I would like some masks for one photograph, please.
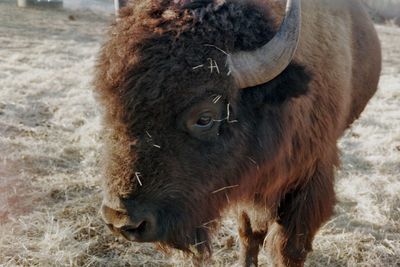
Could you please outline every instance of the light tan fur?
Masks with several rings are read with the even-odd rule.
[[[275,164],[265,164],[265,166],[281,166],[287,164],[287,168],[265,169],[249,176],[257,176],[260,182],[255,189],[266,187],[265,198],[258,209],[274,207],[282,196],[274,195],[276,191],[282,193],[288,188],[293,188],[294,184],[307,183],[312,173],[318,170],[318,164],[331,163],[338,164],[338,154],[335,140],[341,136],[343,132],[360,114],[369,100],[376,90],[381,68],[381,50],[378,38],[372,22],[358,0],[302,0],[302,20],[299,46],[293,61],[306,66],[313,75],[309,87],[309,95],[292,100],[288,114],[301,114],[301,118],[287,117],[293,129],[293,135],[288,137],[287,147],[281,151],[292,151],[292,154],[282,154]],[[286,242],[279,239],[281,228],[276,225],[268,235],[265,243],[275,249],[274,266],[303,266],[304,263],[282,262],[283,257],[276,256],[282,252],[280,242]],[[261,6],[266,4],[271,6],[277,21],[278,26],[283,19],[285,8],[285,1],[277,1],[258,0],[254,1]],[[243,238],[242,262],[250,262],[257,263],[257,259],[253,259],[253,252],[245,252],[253,241],[247,240],[252,238],[251,234]],[[257,226],[257,231],[267,231],[268,222],[260,223],[260,218],[251,217]],[[309,170],[309,173],[298,173],[299,168],[291,169],[291,166],[299,166],[295,163],[308,164],[301,171]],[[276,176],[272,183],[265,184],[263,177],[272,175]],[[244,226],[247,221],[242,219],[243,215],[239,212],[239,218]],[[321,142],[327,145],[314,145],[314,142]],[[260,229],[259,225],[264,225],[266,229]],[[246,227],[251,229],[251,223]],[[301,151],[300,155],[295,151]],[[294,139],[297,147],[294,146]],[[337,112],[332,116],[332,112]],[[285,173],[280,172],[285,169]]]

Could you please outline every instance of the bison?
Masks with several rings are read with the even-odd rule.
[[[96,93],[103,112],[103,156],[104,198],[101,210],[104,221],[113,232],[131,241],[144,242],[157,242],[161,248],[175,248],[208,259],[211,254],[210,236],[225,210],[236,207],[241,248],[240,264],[244,266],[256,265],[260,246],[268,247],[274,266],[303,266],[317,230],[331,216],[335,202],[334,174],[339,162],[338,139],[360,114],[376,90],[381,68],[380,44],[374,26],[358,0],[286,0],[174,0],[141,0],[130,2],[120,10],[119,18],[112,26],[97,63],[95,81]]]

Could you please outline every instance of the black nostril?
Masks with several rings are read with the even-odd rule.
[[[144,232],[147,224],[144,220],[137,225],[138,226],[133,226],[129,225],[121,227],[121,231],[123,231],[129,233],[139,233],[139,234]]]
[[[146,232],[146,231],[148,227],[148,222],[144,221],[141,222],[135,225],[128,225],[124,226],[119,229],[122,235],[129,240],[137,240],[142,238]]]

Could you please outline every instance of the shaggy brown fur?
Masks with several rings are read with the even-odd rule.
[[[133,2],[121,11],[120,20],[110,29],[110,37],[102,50],[98,64],[95,85],[104,110],[104,137],[105,143],[104,162],[105,192],[103,217],[113,230],[137,241],[156,241],[188,252],[195,248],[202,252],[209,251],[209,232],[224,209],[235,204],[251,206],[255,213],[250,215],[247,208],[239,214],[243,265],[257,264],[257,254],[270,226],[271,230],[266,241],[270,246],[275,265],[303,266],[307,253],[311,250],[313,238],[322,223],[331,216],[335,198],[333,189],[334,169],[338,164],[337,140],[353,120],[357,118],[376,89],[380,70],[380,47],[373,26],[358,1],[304,0],[303,5],[302,31],[298,49],[293,62],[284,72],[271,82],[243,90],[236,89],[225,65],[226,53],[244,50],[254,50],[272,38],[283,16],[284,2],[262,0],[192,1],[146,0]],[[214,113],[215,121],[211,129],[198,131],[190,128],[194,116],[203,109]],[[123,225],[130,225],[128,232]]]

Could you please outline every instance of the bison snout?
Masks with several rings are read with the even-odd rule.
[[[156,241],[157,239],[156,221],[154,216],[149,212],[139,212],[135,214],[129,214],[126,209],[114,209],[104,204],[101,209],[102,216],[109,229],[116,235],[120,235],[130,241],[143,242],[149,242]]]

